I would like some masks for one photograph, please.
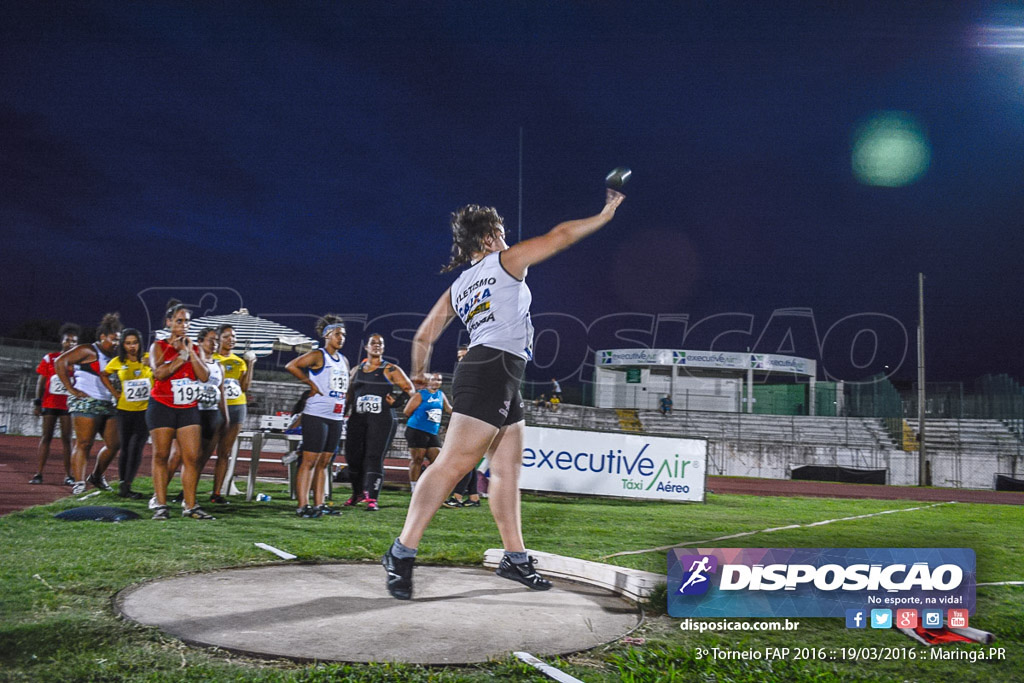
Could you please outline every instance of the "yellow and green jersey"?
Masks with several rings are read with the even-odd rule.
[[[144,354],[141,361],[121,360],[116,356],[111,359],[103,370],[107,374],[116,376],[121,389],[116,408],[125,411],[136,412],[146,410],[150,396],[153,375],[148,360],[148,354]]]
[[[226,356],[214,354],[213,358],[224,367],[224,388],[227,406],[247,404],[246,396],[241,385],[241,378],[247,370],[247,362],[237,355],[233,353]]]

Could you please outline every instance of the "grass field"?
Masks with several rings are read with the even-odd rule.
[[[298,520],[282,488],[265,487],[275,499],[264,503],[236,502],[210,524],[177,518],[164,523],[150,522],[144,501],[125,503],[106,493],[87,502],[134,508],[147,519],[124,524],[68,523],[53,519],[53,513],[82,503],[69,499],[0,517],[0,681],[67,681],[374,681],[549,680],[512,658],[474,667],[432,668],[398,665],[310,665],[247,659],[221,651],[191,648],[155,630],[118,619],[110,598],[121,589],[146,579],[184,572],[277,561],[252,543],[260,540],[297,554],[300,560],[375,562],[401,527],[409,494],[386,491],[379,515],[356,513],[316,520]],[[595,560],[615,552],[709,539],[738,532],[914,507],[918,510],[731,539],[708,547],[967,547],[976,550],[979,583],[1024,580],[1024,511],[1012,505],[948,504],[928,507],[912,502],[709,495],[706,505],[692,505],[524,496],[524,527],[530,548]],[[1024,681],[1024,586],[979,587],[977,612],[970,625],[995,633],[1008,659],[978,662],[930,660],[927,651],[895,631],[848,631],[840,619],[802,619],[797,633],[733,632],[703,633],[679,631],[680,620],[655,614],[632,636],[645,638],[643,645],[613,645],[549,662],[584,681]],[[420,549],[422,562],[480,565],[484,550],[499,543],[486,507],[474,510],[441,510]],[[919,654],[916,661],[725,661],[699,656],[700,648],[743,649],[773,647],[843,648],[860,646],[909,648]],[[664,574],[665,551],[612,558],[609,562]],[[955,650],[981,650],[977,645],[954,645]]]

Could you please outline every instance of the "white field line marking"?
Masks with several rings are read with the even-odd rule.
[[[583,683],[582,681],[552,666],[545,663],[527,652],[518,651],[513,653],[515,657],[537,669],[549,677],[561,683]]]
[[[267,544],[256,541],[255,546],[268,551],[286,560],[295,559],[297,556]]]
[[[976,586],[992,586],[1015,585],[1024,585],[1024,581],[1005,581],[1003,582],[977,583]]]
[[[805,524],[795,524],[727,535],[709,539],[685,542],[653,548],[638,550],[618,552],[601,557],[601,560],[619,556],[639,554],[668,550],[673,548],[704,544],[744,537],[764,533],[769,533],[784,530],[815,527],[838,522],[863,519],[888,514],[903,512],[922,510],[943,505],[954,504],[955,500],[925,506],[887,510],[874,513],[841,518],[824,520]]]

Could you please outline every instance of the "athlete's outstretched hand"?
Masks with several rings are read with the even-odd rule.
[[[606,191],[606,203],[603,212],[610,212],[613,214],[618,206],[625,200],[625,194],[609,188]]]

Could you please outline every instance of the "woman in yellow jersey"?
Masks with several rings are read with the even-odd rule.
[[[118,468],[119,472],[119,497],[137,499],[144,497],[142,493],[132,491],[131,486],[140,466],[143,449],[149,436],[145,417],[152,385],[152,370],[148,363],[148,354],[142,354],[142,334],[138,329],[128,328],[122,334],[117,355],[105,365],[104,372],[117,381],[111,382],[116,390],[118,424],[121,446]]]
[[[218,330],[218,351],[213,356],[224,368],[224,393],[228,410],[228,420],[220,429],[217,451],[218,455],[214,472],[214,495],[220,496],[232,449],[247,415],[247,395],[252,379],[256,357],[254,353],[246,351],[243,358],[232,352],[237,338],[233,326],[223,324]]]

